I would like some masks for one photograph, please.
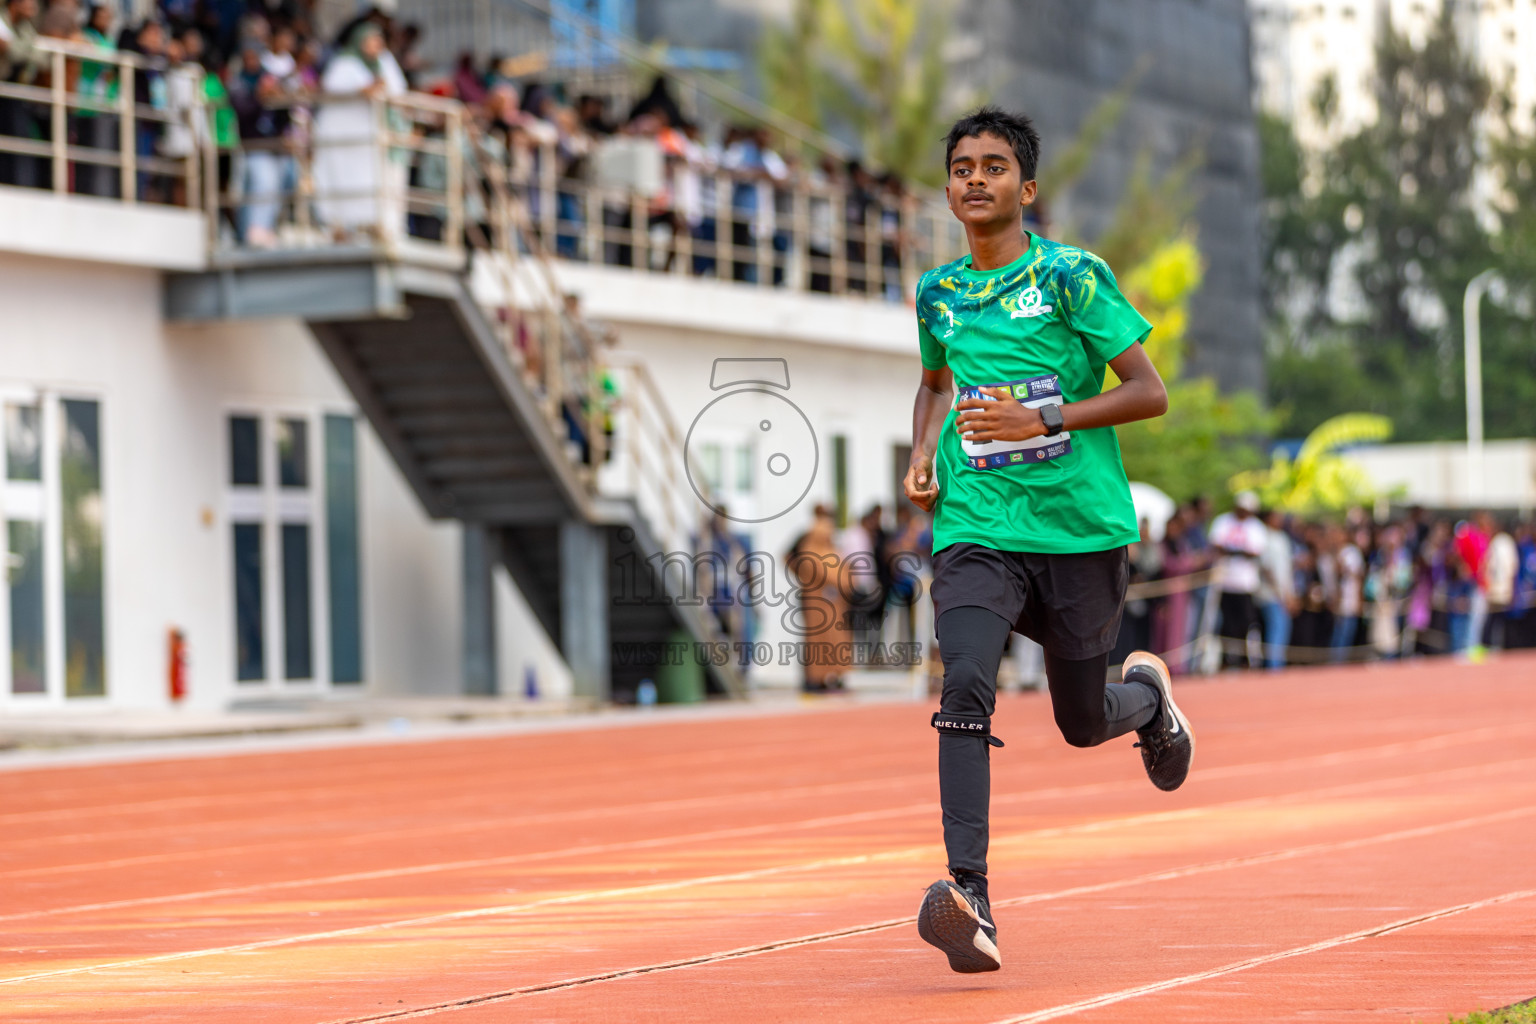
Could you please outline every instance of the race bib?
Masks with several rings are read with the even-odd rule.
[[[1063,431],[1055,436],[1043,436],[1023,441],[997,441],[977,443],[961,438],[963,454],[967,465],[974,469],[993,469],[1013,465],[1024,465],[1054,460],[1071,452],[1070,433]],[[972,398],[985,398],[981,388],[1009,389],[1016,400],[1027,407],[1036,408],[1049,404],[1064,405],[1057,374],[1030,379],[982,385],[963,386],[959,388],[957,402]]]

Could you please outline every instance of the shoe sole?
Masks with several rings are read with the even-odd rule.
[[[1196,743],[1196,736],[1187,717],[1181,711],[1173,698],[1171,688],[1171,675],[1164,661],[1155,655],[1145,651],[1135,651],[1128,656],[1122,667],[1122,679],[1136,666],[1148,667],[1156,678],[1156,684],[1160,692],[1163,708],[1172,713],[1189,740],[1190,750],[1190,767],[1192,768]]]
[[[930,886],[924,896],[918,915],[918,929],[920,937],[946,954],[951,969],[960,973],[980,973],[1000,970],[1001,958],[996,945],[980,927],[979,919],[968,902],[947,881],[939,881]]]

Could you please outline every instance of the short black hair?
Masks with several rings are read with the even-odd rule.
[[[1022,114],[1011,113],[989,103],[958,120],[949,131],[946,141],[946,172],[951,164],[953,152],[961,139],[991,133],[1003,139],[1009,143],[1021,168],[1022,180],[1029,181],[1035,177],[1040,154],[1040,138],[1030,119]]]

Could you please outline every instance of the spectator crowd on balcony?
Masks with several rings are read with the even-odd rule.
[[[0,136],[10,136],[0,158],[0,184],[45,188],[54,187],[53,144],[65,141],[71,148],[64,174],[69,191],[116,199],[130,182],[140,201],[183,204],[189,202],[184,166],[201,145],[215,150],[214,172],[221,196],[236,189],[245,202],[231,222],[241,241],[258,246],[275,244],[277,223],[297,177],[294,154],[329,136],[357,142],[356,107],[343,101],[404,94],[418,33],[372,10],[351,21],[327,46],[314,29],[312,0],[247,5],[243,0],[164,0],[149,18],[125,21],[117,4],[54,0],[41,12],[38,0],[5,0],[0,25]],[[374,186],[367,176],[377,162],[341,146],[315,164],[316,179],[337,198],[327,220],[342,229],[358,226],[357,194],[369,205]],[[76,52],[100,52],[101,61],[72,56],[59,64],[37,46],[40,38],[74,44]],[[58,140],[48,92],[61,86],[71,98],[64,122],[67,139]],[[135,57],[131,71],[113,59],[120,53]],[[123,153],[131,153],[137,171],[125,170]],[[329,101],[317,112],[315,101],[323,93]],[[371,207],[362,211],[370,223],[378,221]],[[203,120],[190,116],[197,106],[206,110]],[[64,83],[52,81],[62,66]]]
[[[914,197],[898,175],[876,173],[858,161],[780,151],[766,127],[723,123],[712,133],[690,119],[665,76],[632,103],[551,79],[541,54],[481,61],[465,53],[451,69],[429,72],[418,53],[423,31],[372,8],[325,38],[318,32],[314,0],[162,0],[152,16],[126,22],[116,2],[0,0],[0,137],[0,184],[55,188],[55,122],[47,99],[59,66],[71,101],[64,121],[69,149],[63,174],[68,191],[116,198],[128,187],[140,201],[188,204],[188,158],[209,148],[227,231],[240,245],[271,247],[286,224],[303,220],[338,236],[441,229],[441,218],[408,215],[407,191],[443,181],[443,170],[420,153],[377,158],[381,137],[370,102],[415,91],[461,101],[472,119],[476,152],[498,161],[527,214],[529,239],[566,258],[827,292],[854,293],[901,300],[916,262],[905,256],[913,236]],[[36,46],[41,37],[138,57],[128,97],[117,65],[72,56],[61,66]],[[294,201],[302,181],[313,201]],[[130,99],[136,117],[121,116]]]
[[[811,163],[777,150],[769,130],[751,123],[725,126],[718,138],[708,138],[699,124],[685,116],[668,78],[656,77],[648,91],[619,112],[605,95],[585,91],[572,97],[563,84],[528,75],[520,59],[493,59],[483,67],[464,53],[452,73],[425,85],[434,94],[460,100],[470,109],[526,204],[535,234],[559,257],[821,291],[854,292],[899,300],[912,196],[898,174],[875,174],[859,162],[825,155]]]

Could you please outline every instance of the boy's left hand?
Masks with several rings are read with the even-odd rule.
[[[957,429],[963,439],[975,443],[998,441],[1020,441],[1042,436],[1047,432],[1038,410],[1024,406],[1018,402],[1006,388],[981,388],[984,398],[969,398],[957,404]]]

